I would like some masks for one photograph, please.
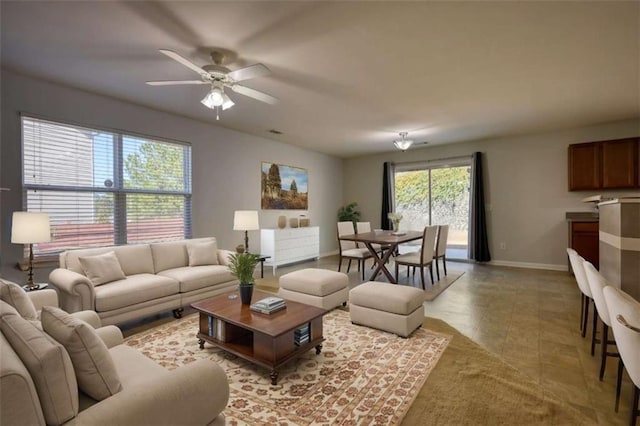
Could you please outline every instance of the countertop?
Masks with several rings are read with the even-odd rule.
[[[599,222],[599,212],[566,212],[566,220],[570,222],[574,221],[579,222]]]

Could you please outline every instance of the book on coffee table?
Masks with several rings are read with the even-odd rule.
[[[260,300],[251,305],[250,308],[251,310],[265,314],[270,314],[286,308],[286,304],[284,299],[277,297],[269,297]]]

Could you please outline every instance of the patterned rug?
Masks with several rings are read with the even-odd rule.
[[[433,368],[449,343],[451,337],[420,328],[406,339],[388,333],[351,324],[348,312],[337,309],[324,316],[323,323],[325,341],[320,356],[312,349],[299,358],[291,361],[281,368],[277,386],[270,385],[269,371],[206,344],[204,349],[200,351],[195,335],[198,325],[197,313],[126,338],[126,344],[140,350],[147,356],[167,368],[172,369],[202,358],[210,358],[219,363],[226,372],[230,386],[230,399],[225,414],[229,425],[249,424],[306,425],[324,424],[363,425],[388,425],[399,424]]]

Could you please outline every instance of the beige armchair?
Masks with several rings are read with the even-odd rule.
[[[138,351],[124,344],[121,332],[116,326],[100,327],[100,319],[94,311],[87,311],[68,314],[58,309],[64,325],[76,323],[78,318],[92,326],[82,325],[84,331],[95,332],[97,345],[87,348],[89,352],[100,349],[114,367],[121,386],[117,392],[98,401],[80,390],[80,374],[85,374],[70,355],[78,349],[58,342],[42,330],[47,324],[36,319],[25,319],[18,309],[5,300],[14,301],[23,312],[39,312],[44,306],[57,306],[57,294],[52,289],[22,294],[14,292],[13,297],[3,297],[0,303],[0,416],[3,426],[20,425],[188,425],[222,425],[226,422],[222,413],[228,401],[229,389],[226,375],[220,366],[210,360],[200,360],[170,371],[157,364]],[[1,281],[1,290],[7,290],[6,281]],[[21,288],[14,284],[11,291]],[[51,309],[46,308],[48,317]]]

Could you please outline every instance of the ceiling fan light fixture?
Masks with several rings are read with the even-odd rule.
[[[222,89],[218,87],[214,87],[201,101],[202,104],[211,109],[214,109],[215,107],[222,106],[225,102],[224,96],[226,96],[222,90]]]
[[[223,100],[222,107],[223,110],[226,110],[234,106],[235,104],[229,97],[226,93],[222,92],[222,96]]]

